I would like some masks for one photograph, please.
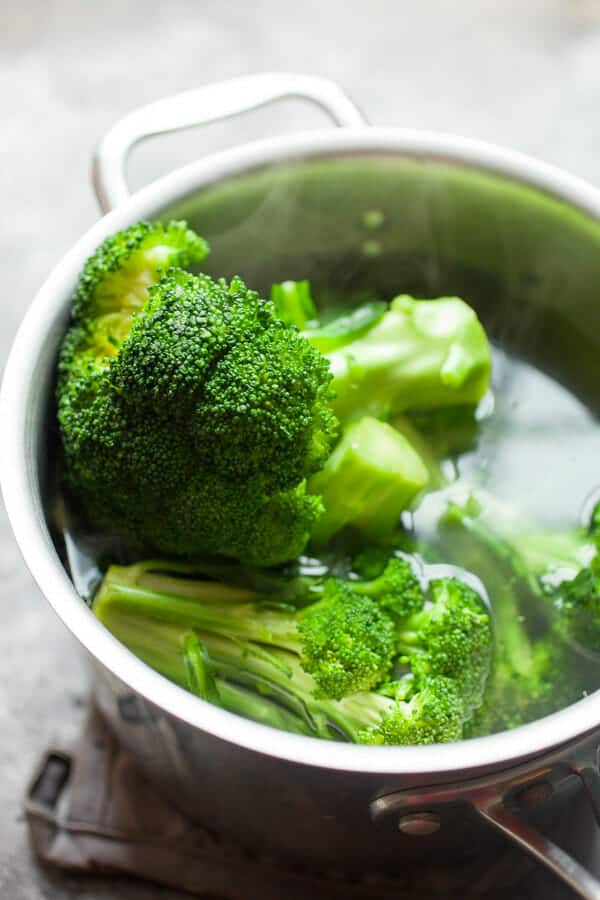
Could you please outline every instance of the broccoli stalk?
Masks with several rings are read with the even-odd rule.
[[[365,417],[348,425],[339,442],[320,471],[313,475],[308,484],[309,492],[320,496],[325,510],[312,529],[311,536],[315,545],[323,544],[342,528],[350,524],[371,540],[386,540],[398,526],[400,514],[427,485],[429,477],[427,468],[406,437],[387,424],[370,417]]]
[[[276,314],[283,321],[300,329],[304,328],[316,319],[317,315],[316,308],[310,292],[310,282],[305,281],[287,281],[277,284],[273,284],[271,290],[271,300],[274,305]]]
[[[491,362],[489,347],[485,333],[474,311],[459,298],[442,298],[430,301],[418,300],[408,296],[399,296],[391,302],[389,309],[360,337],[326,354],[333,375],[332,386],[334,392],[333,409],[340,420],[366,415],[387,418],[410,409],[421,409],[477,403],[488,390]]]
[[[416,589],[406,570],[407,561],[392,564],[386,581],[361,582],[365,593],[353,593],[352,582],[326,581],[322,599],[295,613],[272,604],[239,603],[236,591],[229,598],[228,587],[182,577],[166,563],[162,572],[160,562],[110,568],[94,601],[94,614],[130,649],[165,676],[207,700],[264,723],[326,738],[368,743],[432,743],[459,739],[468,714],[460,680],[444,675],[439,660],[413,676],[385,682],[391,648],[395,653],[396,625],[368,594],[386,596],[386,590]],[[456,640],[448,652],[462,651]],[[476,665],[478,644],[472,643]],[[221,591],[218,603],[215,599],[215,590]],[[469,615],[471,597],[464,611]],[[357,687],[372,684],[371,690]],[[415,600],[406,603],[413,609]]]

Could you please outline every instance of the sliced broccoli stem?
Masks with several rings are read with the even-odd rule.
[[[401,513],[428,483],[428,472],[420,457],[405,437],[386,424],[370,417],[365,417],[348,426],[341,439],[321,470],[309,480],[309,492],[321,495],[325,511],[312,529],[312,540],[315,545],[323,544],[342,528],[351,525],[372,540],[387,539],[398,524]]]
[[[336,394],[333,405],[336,415],[342,420],[367,414],[387,418],[407,410],[478,403],[488,389],[491,364],[490,350],[485,333],[474,311],[459,298],[444,298],[428,301],[402,296],[396,298],[378,322],[361,337],[327,354],[333,375],[332,387]]]

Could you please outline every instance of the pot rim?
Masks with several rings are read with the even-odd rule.
[[[354,128],[335,130],[318,130],[253,142],[198,160],[153,182],[97,222],[58,263],[34,299],[19,328],[6,365],[0,398],[0,482],[10,523],[23,556],[37,584],[63,622],[97,662],[149,702],[194,727],[242,747],[291,762],[336,770],[369,773],[439,776],[506,766],[569,742],[597,727],[600,721],[600,695],[599,691],[552,715],[509,732],[445,745],[414,747],[376,747],[337,743],[278,731],[220,709],[187,692],[147,666],[105,629],[77,594],[58,557],[45,522],[35,477],[32,423],[28,403],[36,362],[48,334],[59,326],[82,263],[106,236],[140,219],[156,217],[156,212],[186,198],[191,191],[279,163],[295,163],[348,154],[390,154],[464,166],[515,180],[564,201],[600,221],[600,192],[585,181],[523,154],[475,140],[440,133],[402,129]]]

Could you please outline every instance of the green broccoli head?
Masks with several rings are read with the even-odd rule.
[[[65,338],[59,363],[58,416],[63,442],[67,483],[93,523],[117,531],[135,543],[180,555],[208,552],[266,565],[293,559],[301,552],[322,509],[319,498],[306,494],[303,479],[322,463],[334,438],[336,421],[329,408],[329,364],[290,326],[285,326],[276,316],[271,302],[263,301],[238,278],[229,283],[170,269],[157,284],[149,286],[147,301],[133,317],[111,312],[72,327]]]
[[[563,637],[593,652],[600,653],[600,568],[597,556],[590,566],[583,567],[573,579],[562,582],[556,589],[555,600],[558,615],[556,628]]]
[[[301,662],[304,670],[312,675],[318,687],[316,696],[338,699],[359,691],[366,691],[383,681],[391,668],[395,647],[393,623],[375,600],[355,593],[347,583],[331,578],[326,581],[322,599],[307,607],[300,613],[298,626],[302,650]]]
[[[186,222],[171,222],[166,227],[159,223],[141,222],[107,238],[87,261],[79,279],[73,300],[72,314],[75,319],[81,321],[95,318],[108,313],[135,312],[142,308],[146,300],[148,287],[157,281],[160,272],[171,266],[187,266],[201,263],[209,252],[207,243],[187,227]]]
[[[502,647],[498,648],[497,658],[493,661],[483,703],[474,713],[465,728],[465,737],[484,736],[517,727],[566,707],[582,697],[585,678],[581,666],[573,667],[573,659],[564,643],[550,635],[532,643],[528,658],[520,670],[516,669]]]
[[[453,679],[437,676],[431,676],[417,680],[415,686],[408,689],[405,681],[390,685],[385,692],[388,697],[397,697],[383,710],[380,723],[359,733],[359,742],[368,744],[417,745],[452,742],[462,739],[465,711],[459,687]]]
[[[425,595],[421,584],[414,572],[412,565],[406,558],[393,557],[387,561],[382,573],[368,581],[354,581],[350,583],[354,592],[377,599],[379,605],[388,612],[396,619],[402,620],[418,612],[423,608],[425,601]],[[378,557],[373,550],[371,567],[368,556],[358,563],[372,569]]]
[[[431,582],[432,603],[400,624],[398,631],[398,646],[417,678],[436,676],[453,679],[459,687],[466,712],[480,705],[491,662],[492,650],[492,635],[490,618],[479,595],[465,583],[454,578],[443,578]]]

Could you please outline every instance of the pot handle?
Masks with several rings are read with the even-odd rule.
[[[582,739],[568,750],[559,748],[550,755],[542,766],[537,768],[527,763],[508,771],[473,780],[384,794],[370,802],[370,816],[376,822],[391,821],[399,831],[415,836],[428,836],[443,826],[441,811],[448,804],[467,804],[487,823],[551,871],[572,889],[575,895],[586,900],[600,900],[600,880],[567,853],[523,820],[518,814],[542,805],[569,779],[576,775],[581,781],[600,827],[600,773],[598,767],[598,738],[593,734]]]
[[[128,155],[135,145],[149,137],[225,119],[284,98],[297,98],[313,102],[324,110],[338,126],[347,127],[367,125],[365,117],[340,87],[333,82],[322,78],[293,73],[261,73],[219,82],[171,96],[137,109],[116,122],[97,147],[93,163],[93,184],[102,211],[107,212],[127,199],[130,194],[126,180],[125,169]]]
[[[600,900],[600,881],[571,856],[550,840],[510,811],[507,807],[502,796],[495,794],[483,794],[472,798],[473,807],[482,818],[523,850],[532,856],[570,887],[574,894],[584,900]],[[597,817],[596,803],[592,800],[595,812]]]

